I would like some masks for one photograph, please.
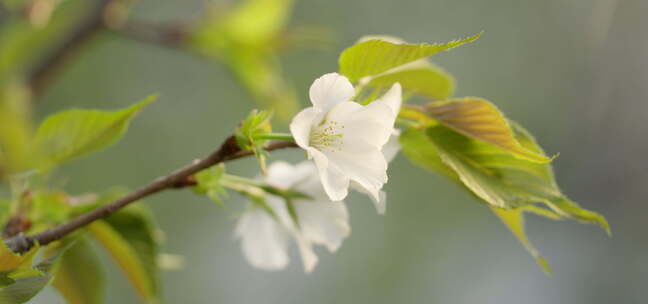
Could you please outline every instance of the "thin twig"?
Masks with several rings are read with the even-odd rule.
[[[34,95],[40,95],[48,83],[54,73],[59,70],[75,51],[92,37],[103,27],[103,16],[106,9],[113,0],[96,0],[96,4],[74,30],[72,31],[50,52],[39,61],[29,73],[29,82]]]
[[[189,33],[185,26],[181,24],[153,24],[140,21],[130,20],[111,26],[107,26],[109,30],[125,38],[144,43],[182,51],[186,51],[185,47]]]
[[[33,235],[27,236],[21,234],[6,240],[6,245],[15,252],[19,253],[23,253],[29,250],[37,243],[40,245],[46,245],[54,241],[61,239],[67,235],[95,221],[109,216],[128,205],[143,198],[167,189],[176,188],[180,188],[193,185],[187,181],[191,176],[200,171],[220,163],[252,155],[254,154],[250,151],[242,151],[238,146],[234,137],[230,136],[221,146],[218,150],[202,160],[195,161],[191,164],[180,169],[166,176],[160,177],[144,187],[140,188],[121,198],[101,207],[79,216],[63,224]],[[264,150],[271,151],[286,148],[296,147],[295,142],[285,141],[278,141],[268,145]]]

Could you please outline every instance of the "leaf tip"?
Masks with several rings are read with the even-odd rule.
[[[597,224],[607,233],[608,237],[612,237],[612,233],[611,228],[609,224],[605,218],[601,214],[597,220]]]
[[[538,265],[547,276],[551,277],[553,273],[553,272],[549,264],[549,262],[543,257],[539,256],[535,258]]]
[[[144,106],[148,105],[156,101],[159,97],[159,93],[155,93],[151,94],[145,98],[140,102],[138,103]]]

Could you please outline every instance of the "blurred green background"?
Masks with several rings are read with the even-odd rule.
[[[365,34],[391,34],[412,42],[441,42],[485,31],[478,41],[432,58],[457,78],[457,96],[481,96],[494,102],[512,119],[523,122],[550,154],[561,153],[554,163],[558,180],[566,194],[585,207],[607,216],[615,236],[610,239],[598,227],[528,217],[528,236],[552,264],[554,275],[548,278],[493,214],[483,205],[450,182],[412,166],[401,155],[390,166],[387,215],[379,217],[366,197],[354,194],[348,201],[351,214],[352,234],[334,256],[321,250],[320,263],[313,274],[305,275],[295,251],[289,269],[279,272],[262,272],[247,264],[233,235],[236,214],[244,200],[233,194],[223,209],[189,191],[167,192],[146,199],[166,235],[165,252],[184,255],[186,264],[183,270],[164,273],[164,295],[169,303],[643,303],[648,296],[648,242],[646,238],[648,210],[645,200],[648,195],[647,132],[648,88],[648,0],[563,0],[523,1],[507,0],[325,1],[303,0],[296,3],[291,24],[323,25],[335,31],[336,43],[327,49],[290,51],[281,57],[285,75],[295,84],[302,104],[306,106],[308,85],[319,75],[336,70],[338,52]],[[211,151],[256,104],[225,68],[183,53],[128,40],[111,33],[103,33],[87,44],[52,84],[36,107],[36,118],[71,107],[112,109],[127,106],[153,92],[160,93],[160,100],[137,117],[125,139],[115,146],[66,165],[58,174],[70,193],[92,192],[116,184],[134,188]],[[136,3],[133,18],[155,22],[193,20],[202,16],[202,1],[147,0]],[[108,303],[139,303],[133,291],[113,267],[109,267]],[[256,174],[255,161],[247,159],[228,165],[230,172],[248,176]],[[33,303],[63,303],[50,289],[34,299]],[[298,151],[281,151],[273,159],[288,158],[297,161],[304,157]]]

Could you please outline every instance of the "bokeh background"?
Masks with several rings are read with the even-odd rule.
[[[185,269],[164,274],[164,292],[167,303],[588,303],[644,303],[648,297],[648,209],[645,202],[648,195],[648,124],[648,0],[555,0],[533,1],[501,0],[426,0],[406,1],[372,0],[297,1],[291,24],[323,25],[335,33],[336,42],[326,49],[292,51],[281,57],[285,74],[296,86],[302,104],[306,105],[308,85],[319,75],[336,70],[338,52],[365,34],[391,34],[412,42],[441,42],[485,31],[477,42],[435,56],[433,60],[456,76],[458,84],[457,96],[481,96],[494,102],[511,118],[526,125],[549,153],[561,153],[554,163],[558,180],[566,194],[587,208],[606,215],[615,236],[611,238],[594,226],[529,217],[527,228],[530,239],[550,261],[555,274],[546,277],[506,228],[480,203],[452,183],[413,166],[401,155],[390,166],[389,201],[386,216],[378,216],[367,198],[355,194],[348,200],[353,233],[335,255],[320,250],[320,263],[314,273],[305,275],[295,251],[289,269],[279,272],[262,272],[247,264],[233,235],[236,214],[244,201],[234,194],[223,209],[188,191],[162,193],[146,200],[166,235],[165,252],[185,255]],[[92,40],[52,83],[36,108],[37,118],[72,107],[109,109],[123,107],[157,91],[161,100],[142,112],[120,144],[66,165],[59,173],[71,193],[93,192],[116,184],[134,188],[211,151],[256,104],[225,68],[176,51],[160,48],[105,33]],[[141,0],[134,8],[134,18],[156,22],[197,19],[202,13],[202,1]],[[108,303],[138,303],[135,293],[105,257],[109,278]],[[229,171],[243,175],[254,175],[257,170],[252,159],[231,163]],[[31,301],[38,304],[63,303],[51,289]],[[304,156],[295,150],[272,154],[297,161]]]

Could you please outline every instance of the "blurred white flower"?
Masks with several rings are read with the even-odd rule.
[[[309,195],[313,199],[293,199],[293,205],[298,224],[291,217],[285,200],[272,196],[266,198],[267,205],[272,213],[260,206],[251,203],[248,210],[240,217],[235,234],[242,240],[242,250],[248,261],[255,267],[267,270],[278,270],[286,267],[289,261],[288,252],[291,237],[296,241],[302,258],[304,268],[306,272],[311,272],[317,264],[318,259],[313,250],[313,245],[323,245],[331,252],[335,252],[350,233],[350,227],[348,223],[348,212],[343,202],[333,202],[329,199],[323,189],[315,167],[312,162],[303,162],[297,165],[292,165],[285,162],[274,162],[268,168],[268,173],[265,179],[267,183],[280,188],[293,190]]]
[[[310,98],[313,106],[303,110],[294,117],[289,128],[297,144],[307,151],[309,157],[315,160],[325,192],[332,201],[340,201],[347,196],[351,180],[365,192],[370,194],[374,200],[380,201],[380,190],[387,181],[387,161],[382,152],[383,147],[388,141],[394,129],[393,127],[401,105],[401,86],[397,83],[380,98],[365,106],[350,101],[355,94],[354,88],[347,78],[336,73],[329,73],[315,80],[310,89]]]

